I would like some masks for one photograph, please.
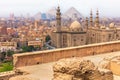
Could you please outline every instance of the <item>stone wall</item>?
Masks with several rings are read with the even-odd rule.
[[[0,74],[0,80],[12,80],[9,78],[17,76],[20,75],[18,76],[22,75],[29,74],[25,72],[18,69],[12,71],[2,72]],[[16,78],[15,80],[17,80]]]
[[[20,67],[26,66],[39,64],[44,63],[56,61],[63,58],[79,57],[81,57],[93,55],[101,54],[109,52],[118,51],[120,51],[120,41],[112,41],[114,42],[109,42],[93,44],[89,45],[79,46],[75,47],[63,48],[52,50],[40,51],[27,53],[17,54],[13,55],[14,59],[14,66],[15,68]]]
[[[15,76],[15,72],[13,71],[9,71],[7,72],[1,72],[0,75],[0,80],[9,80],[10,77]]]

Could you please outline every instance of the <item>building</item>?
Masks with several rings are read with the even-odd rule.
[[[77,46],[86,44],[86,33],[83,29],[81,25],[78,21],[74,21],[69,28],[67,27],[61,27],[61,17],[60,8],[58,7],[56,15],[58,15],[56,17],[57,25],[56,23],[57,27],[56,31],[53,32],[51,38],[52,36],[52,42],[54,46],[60,48],[60,47],[64,47]]]
[[[113,22],[111,23],[107,26],[104,26],[106,25],[100,23],[99,18],[99,13],[97,9],[96,16],[96,17],[94,21],[93,20],[93,19],[92,10],[90,14],[90,19],[86,18],[85,23],[80,23],[79,21],[75,20],[75,21],[71,23],[71,25],[66,27],[62,26],[61,25],[61,16],[60,7],[57,8],[56,19],[56,29],[51,33],[52,45],[58,48],[69,47],[73,46],[77,46],[89,44],[95,43],[106,42],[111,41],[120,40],[120,28],[117,27]]]
[[[28,41],[28,46],[40,47],[44,46],[43,45],[42,41]]]
[[[95,22],[93,24],[92,12],[91,10],[90,19],[90,25],[88,27],[87,34],[87,38],[88,42],[87,40],[88,43],[87,44],[95,43],[106,42],[118,40],[120,40],[120,28],[116,26],[113,22],[111,23],[107,26],[104,25],[99,23],[99,13],[97,10]]]
[[[15,51],[17,47],[17,43],[15,42],[0,42],[0,51],[3,52],[8,50],[12,50]]]

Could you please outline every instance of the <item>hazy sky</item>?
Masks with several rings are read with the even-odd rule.
[[[50,8],[55,7],[59,4],[58,3],[59,0],[0,0],[0,16],[9,16],[10,13],[13,13],[18,16],[19,15],[24,14],[22,15],[27,15],[25,14],[30,13],[30,15],[33,15],[39,12],[45,12],[50,9]],[[91,9],[91,7],[94,12],[95,12],[97,8],[99,9],[101,17],[102,16],[107,16],[120,17],[120,0],[60,0],[60,3],[61,8],[62,12],[65,12],[68,8],[73,7],[75,7],[80,12],[84,15],[87,16],[89,13]]]

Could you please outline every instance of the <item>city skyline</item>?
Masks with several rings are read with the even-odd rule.
[[[54,1],[44,0],[45,1],[41,0],[34,1],[32,0],[19,0],[21,1],[12,0],[8,1],[10,0],[0,0],[0,17],[4,17],[8,16],[7,17],[12,13],[16,14],[14,15],[16,16],[20,16],[21,14],[25,15],[29,13],[32,16],[39,12],[43,12],[43,13],[50,9],[54,7],[57,7],[58,5],[59,4],[61,8],[61,12],[63,13],[68,9],[71,7],[74,7],[81,13],[85,16],[88,16],[91,9],[95,12],[98,8],[100,12],[100,16],[113,17],[120,17],[120,11],[117,9],[120,7],[119,3],[120,1],[118,0],[113,0],[115,1],[111,0],[107,1],[108,0],[104,1],[106,0],[91,0],[93,1],[87,0],[73,0],[75,1],[71,0],[68,1],[64,0],[60,0],[60,3],[59,0],[52,0]]]

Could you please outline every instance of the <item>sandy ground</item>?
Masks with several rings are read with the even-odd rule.
[[[53,62],[51,63],[47,63],[38,65],[23,67],[19,68],[19,69],[28,73],[30,74],[28,74],[23,76],[19,76],[17,77],[22,77],[29,78],[29,80],[52,80],[53,76],[53,72],[52,65],[55,63]],[[99,65],[99,63],[104,59],[102,58],[117,56],[119,55],[120,57],[120,50],[119,52],[115,52],[103,54],[92,56],[88,56],[83,58],[86,59],[91,60],[93,62],[97,65]],[[120,80],[120,76],[118,76],[114,75],[114,80]],[[12,80],[16,80],[14,79],[9,79]],[[25,78],[24,80],[26,80]]]

